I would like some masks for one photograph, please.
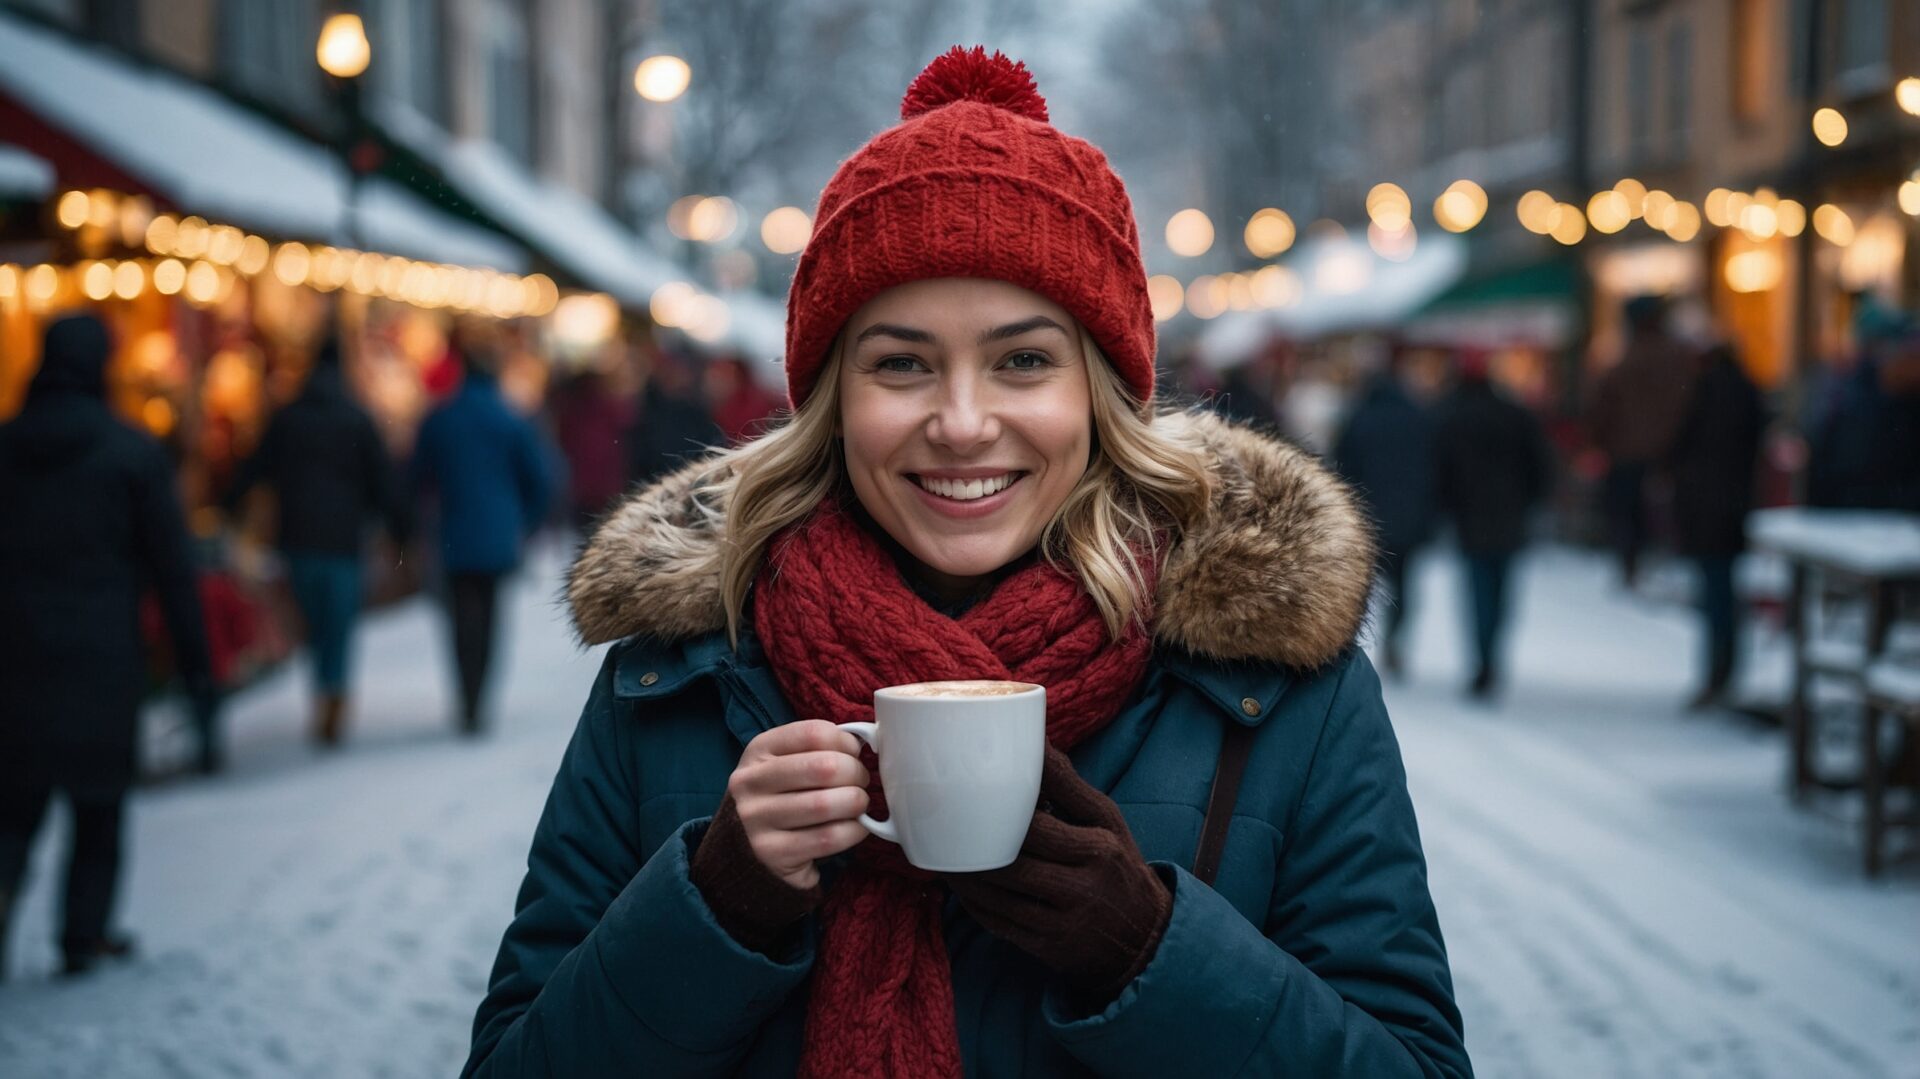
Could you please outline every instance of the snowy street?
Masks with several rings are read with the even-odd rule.
[[[1430,555],[1420,572],[1411,677],[1389,686],[1476,1067],[1482,1076],[1918,1076],[1920,1065],[1920,862],[1896,860],[1877,883],[1861,876],[1855,831],[1836,816],[1791,807],[1783,789],[1784,738],[1738,717],[1682,713],[1693,670],[1694,629],[1685,610],[1620,595],[1597,556],[1544,549],[1524,563],[1509,691],[1496,709],[1464,703],[1457,579],[1450,558]],[[542,800],[600,655],[573,648],[556,597],[559,556],[553,550],[515,588],[494,733],[475,743],[456,738],[439,612],[417,600],[370,622],[359,640],[360,696],[345,749],[319,757],[304,743],[304,671],[284,669],[229,708],[232,770],[215,781],[175,781],[142,791],[134,801],[121,918],[145,949],[140,961],[71,983],[53,980],[50,836],[43,834],[0,997],[0,1076],[434,1076],[456,1072]]]

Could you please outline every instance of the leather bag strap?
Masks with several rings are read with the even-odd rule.
[[[1218,873],[1242,777],[1257,729],[1229,720],[1226,724],[1215,775],[1192,872],[1197,879],[1211,887]]]

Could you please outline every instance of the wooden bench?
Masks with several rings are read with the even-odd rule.
[[[1899,818],[1889,818],[1886,802],[1890,778],[1881,739],[1884,720],[1894,719],[1903,727],[1904,745],[1910,772],[1914,754],[1920,753],[1920,664],[1895,660],[1882,660],[1867,669],[1864,679],[1865,706],[1862,736],[1863,786],[1864,804],[1862,818],[1865,871],[1870,877],[1880,873],[1886,834],[1892,826],[1913,827],[1920,824],[1920,787],[1911,776],[1905,777],[1913,790],[1906,810]]]

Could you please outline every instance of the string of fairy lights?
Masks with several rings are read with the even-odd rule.
[[[1583,204],[1561,200],[1544,190],[1528,190],[1515,201],[1514,212],[1523,229],[1572,247],[1593,236],[1621,234],[1637,223],[1675,243],[1690,244],[1711,229],[1735,230],[1752,243],[1799,236],[1810,227],[1824,242],[1846,249],[1862,236],[1861,227],[1845,209],[1831,202],[1810,208],[1765,186],[1748,191],[1714,187],[1698,204],[1630,177],[1591,195]],[[1148,282],[1156,319],[1166,321],[1184,312],[1205,320],[1233,310],[1285,308],[1306,294],[1300,272],[1284,264],[1273,264],[1249,271],[1200,275],[1185,283],[1172,274],[1155,274]],[[1380,258],[1397,263],[1411,257],[1419,243],[1409,195],[1395,183],[1376,184],[1367,195],[1367,246]],[[1487,193],[1471,180],[1459,180],[1434,199],[1433,222],[1450,233],[1467,233],[1483,222],[1487,209]],[[1243,231],[1243,247],[1253,258],[1272,259],[1291,251],[1300,232],[1286,211],[1268,207],[1253,213]],[[1780,280],[1778,253],[1762,249],[1734,253],[1725,271],[1728,286],[1735,292],[1765,291]],[[1189,208],[1172,215],[1166,226],[1167,247],[1176,255],[1197,258],[1213,248],[1216,230],[1204,211]],[[1898,206],[1907,215],[1920,217],[1920,169],[1916,169],[1897,189]],[[1345,226],[1323,219],[1307,230],[1344,238]]]
[[[1529,190],[1516,199],[1513,210],[1522,228],[1572,248],[1593,236],[1621,234],[1637,223],[1677,244],[1689,244],[1711,229],[1736,231],[1752,246],[1801,235],[1810,227],[1824,242],[1845,250],[1859,243],[1886,246],[1886,238],[1833,202],[1809,207],[1764,186],[1748,191],[1716,186],[1697,203],[1628,176],[1580,202],[1565,201],[1542,189]],[[1164,322],[1185,313],[1204,320],[1237,310],[1285,308],[1301,300],[1307,290],[1298,270],[1281,263],[1250,270],[1200,275],[1185,283],[1173,274],[1155,274],[1148,282],[1155,318]],[[1385,181],[1370,188],[1365,198],[1367,247],[1382,260],[1404,262],[1418,249],[1413,198],[1400,185]],[[1431,222],[1448,233],[1465,234],[1483,223],[1490,205],[1483,186],[1464,177],[1448,185],[1431,202]],[[1762,246],[1731,252],[1722,271],[1728,288],[1739,293],[1761,292],[1777,286],[1784,277],[1784,263],[1778,251]],[[1246,253],[1259,260],[1275,259],[1292,249],[1301,231],[1286,211],[1270,206],[1250,214],[1241,238]],[[1206,255],[1216,244],[1215,224],[1202,209],[1190,208],[1173,213],[1165,225],[1166,248],[1179,258]],[[1316,270],[1316,282],[1338,292],[1363,287],[1371,266],[1356,247],[1336,250]],[[1848,139],[1849,123],[1839,109],[1816,109],[1811,118],[1812,133],[1823,146],[1836,149]],[[1920,216],[1920,167],[1897,186],[1897,205],[1905,215]],[[1920,78],[1905,78],[1893,87],[1897,106],[1920,117]],[[1306,232],[1344,239],[1346,227],[1324,218]]]
[[[0,301],[24,301],[30,310],[45,311],[63,298],[77,294],[95,302],[136,300],[150,292],[181,299],[202,310],[224,304],[239,281],[269,276],[287,287],[307,287],[323,293],[343,291],[433,310],[442,309],[503,319],[545,316],[561,301],[558,286],[545,274],[520,275],[340,247],[289,241],[277,243],[235,226],[211,222],[199,216],[156,213],[147,197],[102,189],[65,191],[54,204],[54,219],[82,253],[139,252],[123,257],[91,257],[69,264],[0,264]]]

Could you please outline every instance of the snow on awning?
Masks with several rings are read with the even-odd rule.
[[[56,183],[54,168],[44,160],[18,147],[0,143],[0,198],[40,200],[51,193]]]
[[[644,246],[642,241],[593,201],[569,189],[540,181],[494,143],[452,138],[433,123],[403,105],[383,101],[370,110],[385,133],[400,146],[425,160],[445,181],[486,216],[583,285],[613,295],[624,307],[643,309],[660,286],[689,276],[676,263]]]
[[[355,235],[348,173],[333,152],[257,115],[211,89],[161,69],[149,69],[8,15],[0,17],[0,93],[101,157],[150,186],[153,193],[185,212],[281,236],[361,246],[416,258],[509,271],[525,269],[525,253],[499,235],[442,212],[407,189],[379,177],[368,178],[360,191]]]
[[[759,293],[738,291],[719,294],[728,307],[729,324],[722,341],[740,352],[749,361],[748,366],[757,382],[769,389],[784,393],[787,385],[783,360],[785,345],[785,313],[783,304]]]
[[[1460,237],[1444,233],[1421,236],[1413,253],[1402,262],[1377,256],[1362,239],[1346,236],[1315,238],[1304,243],[1282,264],[1298,283],[1284,306],[1267,309],[1228,312],[1216,318],[1198,338],[1198,358],[1215,369],[1234,367],[1250,358],[1273,337],[1304,340],[1401,325],[1457,279],[1467,266],[1467,246]]]

